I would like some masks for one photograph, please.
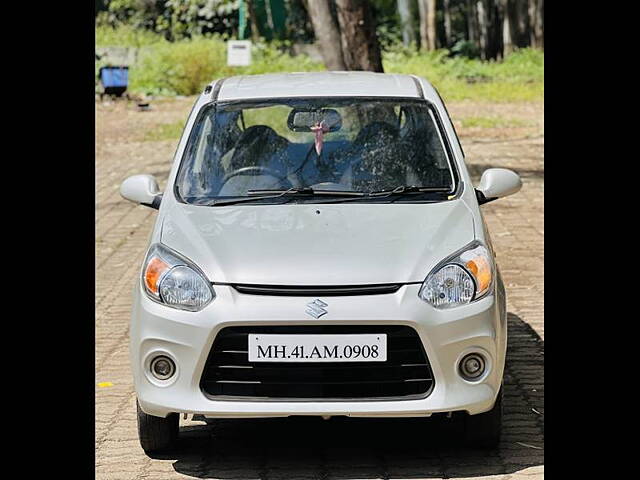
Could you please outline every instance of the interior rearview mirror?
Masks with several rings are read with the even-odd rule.
[[[300,132],[307,132],[312,131],[312,128],[322,125],[324,132],[334,132],[340,130],[342,123],[342,119],[340,113],[333,109],[328,109],[308,110],[295,108],[290,111],[287,121],[288,127],[291,131]]]
[[[486,203],[496,199],[517,193],[521,189],[522,183],[519,175],[511,170],[500,168],[492,168],[484,171],[481,177],[480,183],[476,189],[479,204]]]
[[[156,209],[160,206],[162,195],[159,189],[158,183],[154,176],[145,174],[131,176],[124,180],[120,187],[120,193],[122,197],[130,201]]]

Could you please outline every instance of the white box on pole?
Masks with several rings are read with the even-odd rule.
[[[229,40],[227,43],[227,64],[230,66],[247,66],[251,64],[251,41],[247,40]]]

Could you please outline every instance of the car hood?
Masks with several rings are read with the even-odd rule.
[[[416,204],[325,204],[245,205],[214,207],[175,204],[167,211],[162,225],[161,242],[195,262],[212,282],[270,285],[355,285],[389,283],[422,282],[431,269],[444,258],[474,240],[474,227],[472,214],[462,200],[452,200],[438,203]]]

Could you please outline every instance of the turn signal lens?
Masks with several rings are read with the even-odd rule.
[[[148,291],[156,296],[159,296],[159,282],[162,275],[170,269],[169,265],[159,258],[157,257],[152,257],[148,263],[144,273],[144,279],[145,285]]]
[[[488,291],[491,284],[493,275],[492,270],[492,265],[488,250],[484,246],[480,245],[461,254],[460,258],[469,272],[473,275],[476,283],[476,293],[475,298],[479,298],[484,295]]]

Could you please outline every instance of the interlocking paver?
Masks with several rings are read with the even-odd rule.
[[[481,113],[526,119],[533,127],[510,129],[465,129],[456,121],[470,170],[477,181],[484,168],[495,166],[515,169],[523,178],[523,190],[516,195],[482,206],[508,293],[509,329],[508,361],[505,376],[505,406],[504,434],[499,450],[488,453],[452,447],[432,424],[419,420],[384,421],[355,419],[325,421],[305,418],[221,421],[212,426],[193,419],[183,422],[181,447],[172,458],[148,458],[138,444],[135,417],[135,398],[128,356],[128,329],[131,293],[155,216],[154,210],[128,203],[119,197],[118,186],[129,174],[154,173],[164,187],[177,140],[145,141],[145,133],[161,124],[184,121],[195,99],[191,98],[155,101],[150,112],[138,112],[133,104],[122,102],[96,103],[96,361],[96,479],[265,478],[351,478],[451,478],[532,479],[544,477],[544,411],[543,210],[544,206],[543,119],[542,104],[480,104],[464,101],[447,105],[454,119]],[[112,386],[100,388],[98,382],[112,382]]]

